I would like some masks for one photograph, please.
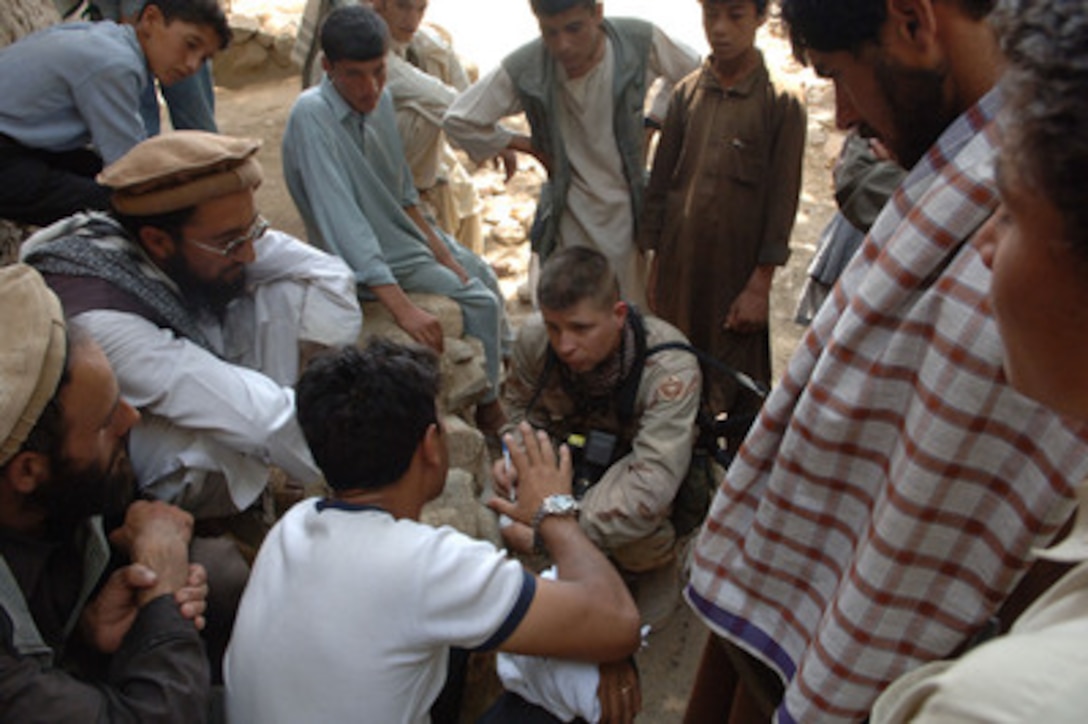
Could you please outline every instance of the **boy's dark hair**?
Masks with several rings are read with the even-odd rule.
[[[609,308],[620,300],[618,280],[606,257],[597,250],[587,247],[574,246],[562,249],[552,254],[543,265],[538,286],[538,298],[541,308],[557,311],[567,310],[586,299],[591,299],[596,307],[602,309]]]
[[[369,7],[361,5],[351,5],[334,9],[326,18],[321,27],[320,34],[320,45],[325,56],[331,63],[342,60],[359,61],[368,61],[382,56],[387,52],[389,41],[389,31],[384,19]]]
[[[216,33],[220,40],[220,50],[225,49],[230,44],[232,37],[232,32],[225,14],[217,0],[148,0],[139,13],[140,17],[149,5],[156,5],[162,13],[165,21],[169,23],[176,20],[202,26],[210,26]]]
[[[802,63],[807,62],[808,49],[824,52],[849,51],[856,54],[866,43],[878,42],[880,30],[887,18],[887,0],[781,0],[781,16],[788,29],[794,55]],[[953,0],[963,12],[973,19],[982,19],[992,11],[997,0]]]
[[[743,1],[751,2],[755,7],[757,15],[762,16],[766,14],[768,6],[768,0],[740,0]],[[700,4],[704,5],[719,4],[725,4],[739,1],[737,0],[699,0]]]
[[[1002,34],[1002,46],[1011,64],[1002,82],[1008,100],[1006,136],[1001,151],[1003,172],[1021,174],[1019,184],[1033,188],[1056,206],[1062,216],[1064,236],[1088,259],[1088,147],[1088,21],[1083,0],[1012,0],[1003,5],[995,21]]]
[[[363,351],[351,346],[315,359],[301,377],[296,388],[296,404],[299,422],[314,457],[328,484],[335,490],[380,488],[395,482],[404,475],[428,427],[437,422],[436,399],[439,388],[439,373],[436,355],[427,348],[397,344],[377,337]]]
[[[597,0],[530,0],[531,9],[535,16],[540,17],[547,17],[557,15],[570,9],[576,7],[583,7],[589,10],[594,10],[598,4]]]

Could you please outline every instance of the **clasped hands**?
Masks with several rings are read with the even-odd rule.
[[[124,524],[110,534],[110,542],[128,554],[132,562],[112,573],[97,595],[85,608],[81,617],[81,629],[89,642],[102,653],[113,653],[118,650],[142,606],[163,595],[171,594],[182,616],[192,622],[199,631],[205,627],[204,616],[208,591],[206,570],[200,565],[188,563],[188,546],[192,533],[193,519],[188,513],[164,502],[136,501],[127,509]]]

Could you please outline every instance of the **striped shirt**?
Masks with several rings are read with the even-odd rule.
[[[864,718],[877,694],[892,679],[922,662],[947,656],[985,624],[1027,570],[1032,547],[1048,544],[1074,508],[1074,481],[1088,474],[1088,435],[1010,389],[1003,375],[1000,342],[987,297],[990,275],[968,240],[998,204],[992,169],[999,133],[995,117],[1001,101],[996,89],[951,124],[894,195],[806,335],[717,494],[695,549],[688,601],[714,631],[766,662],[787,683],[777,721],[856,721]]]

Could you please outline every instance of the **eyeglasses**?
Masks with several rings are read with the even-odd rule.
[[[242,235],[228,241],[222,245],[213,245],[189,239],[184,241],[205,251],[223,257],[231,257],[240,249],[248,243],[257,241],[268,231],[270,224],[263,216],[258,215],[248,230]]]

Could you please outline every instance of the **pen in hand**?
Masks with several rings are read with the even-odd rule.
[[[504,471],[509,479],[512,473],[512,467],[510,453],[509,449],[505,441],[502,441],[502,450]],[[499,519],[499,526],[502,528],[512,524],[513,522],[509,517],[504,514],[500,514]],[[513,483],[509,486],[508,493],[508,500],[511,502],[516,502],[516,488]]]

